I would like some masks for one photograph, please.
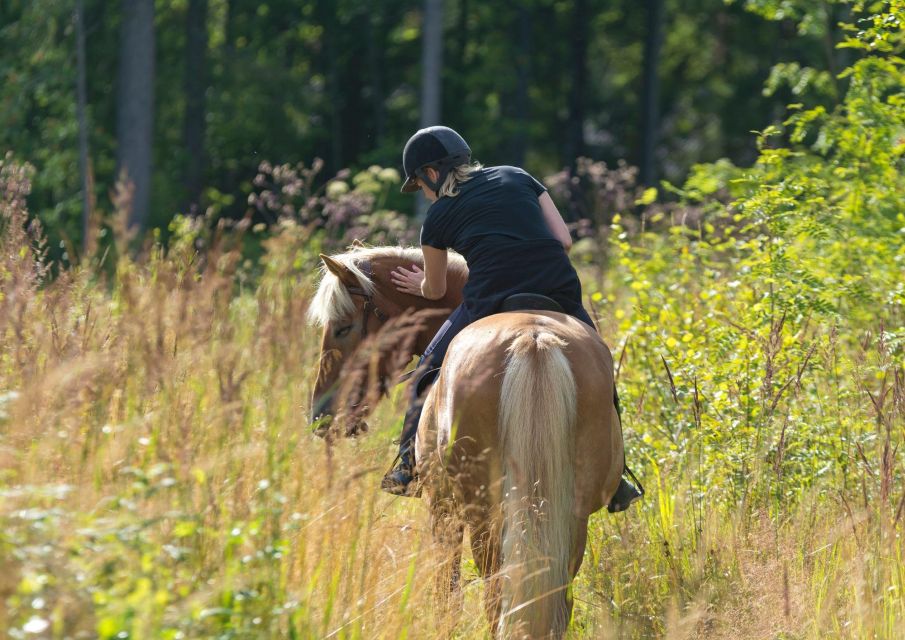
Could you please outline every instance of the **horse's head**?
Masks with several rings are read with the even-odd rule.
[[[461,303],[461,291],[467,278],[467,268],[461,258],[451,258],[446,298],[437,302],[398,292],[389,280],[391,271],[401,265],[423,264],[420,250],[391,247],[366,248],[358,242],[349,252],[332,256],[321,255],[323,276],[308,311],[309,321],[322,327],[323,331],[318,371],[311,402],[311,418],[316,434],[326,435],[331,422],[338,427],[330,432],[353,435],[367,428],[364,418],[391,381],[409,362],[415,353],[421,353],[452,308]]]
[[[373,378],[368,362],[360,362],[352,370],[347,366],[367,338],[374,335],[388,317],[377,301],[379,294],[373,281],[369,265],[361,266],[346,254],[334,257],[320,255],[325,272],[309,309],[309,320],[323,327],[320,359],[311,405],[311,418],[317,434],[324,435],[332,419],[340,415],[345,423],[340,427],[349,436],[365,430],[367,426],[363,421],[367,408],[363,403],[370,385],[380,383]]]

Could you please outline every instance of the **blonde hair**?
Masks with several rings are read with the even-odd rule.
[[[466,182],[472,178],[472,174],[483,167],[479,162],[462,164],[450,170],[445,180],[438,193],[438,197],[445,197],[443,196],[455,197],[459,192],[459,185]]]

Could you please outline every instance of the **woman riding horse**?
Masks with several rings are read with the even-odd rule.
[[[581,284],[567,254],[573,241],[547,189],[523,169],[508,166],[486,167],[471,163],[471,149],[455,130],[440,125],[419,130],[409,139],[402,154],[406,178],[402,192],[422,192],[431,203],[420,234],[425,269],[399,267],[391,276],[398,291],[434,300],[444,297],[446,286],[447,249],[453,249],[464,257],[470,270],[461,305],[454,310],[423,353],[417,371],[421,377],[414,383],[410,407],[406,412],[397,465],[387,473],[380,486],[394,495],[407,495],[414,476],[415,457],[414,444],[426,391],[434,381],[453,338],[471,323],[500,311],[501,303],[512,294],[539,294],[553,299],[567,313],[596,329],[581,302]],[[623,477],[607,509],[612,512],[624,510],[642,494]]]

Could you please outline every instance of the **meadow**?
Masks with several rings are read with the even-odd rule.
[[[46,239],[25,208],[31,169],[8,155],[0,169],[0,629],[9,638],[381,638],[488,637],[474,565],[465,554],[464,611],[455,621],[438,610],[430,586],[435,567],[424,504],[380,493],[378,480],[391,461],[404,407],[401,386],[375,408],[368,433],[358,439],[325,441],[311,434],[307,417],[320,336],[304,317],[316,283],[319,251],[337,250],[355,238],[376,244],[412,241],[416,229],[381,204],[399,175],[376,166],[313,191],[311,168],[263,166],[249,205],[280,214],[277,224],[217,223],[212,217],[176,218],[166,240],[151,236],[136,252],[121,213],[111,212],[90,249],[66,267],[46,261]],[[859,59],[844,73],[848,91],[835,107],[793,105],[784,127],[757,132],[761,153],[756,165],[742,169],[723,162],[696,167],[685,184],[653,190],[636,187],[632,170],[583,162],[591,224],[579,225],[572,255],[602,335],[615,354],[630,464],[648,489],[644,501],[623,514],[593,516],[585,561],[576,583],[571,638],[898,638],[905,627],[905,465],[905,328],[905,63],[893,54],[902,47],[901,2],[850,37]]]

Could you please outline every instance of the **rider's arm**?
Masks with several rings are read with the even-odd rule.
[[[442,298],[446,292],[447,251],[443,249],[439,249],[426,245],[422,245],[422,250],[424,258],[424,276],[421,286],[421,293],[424,298],[434,300]]]
[[[538,198],[545,222],[556,239],[560,241],[564,248],[568,253],[572,246],[572,241],[571,236],[555,204],[550,196],[548,192],[542,192]]]

